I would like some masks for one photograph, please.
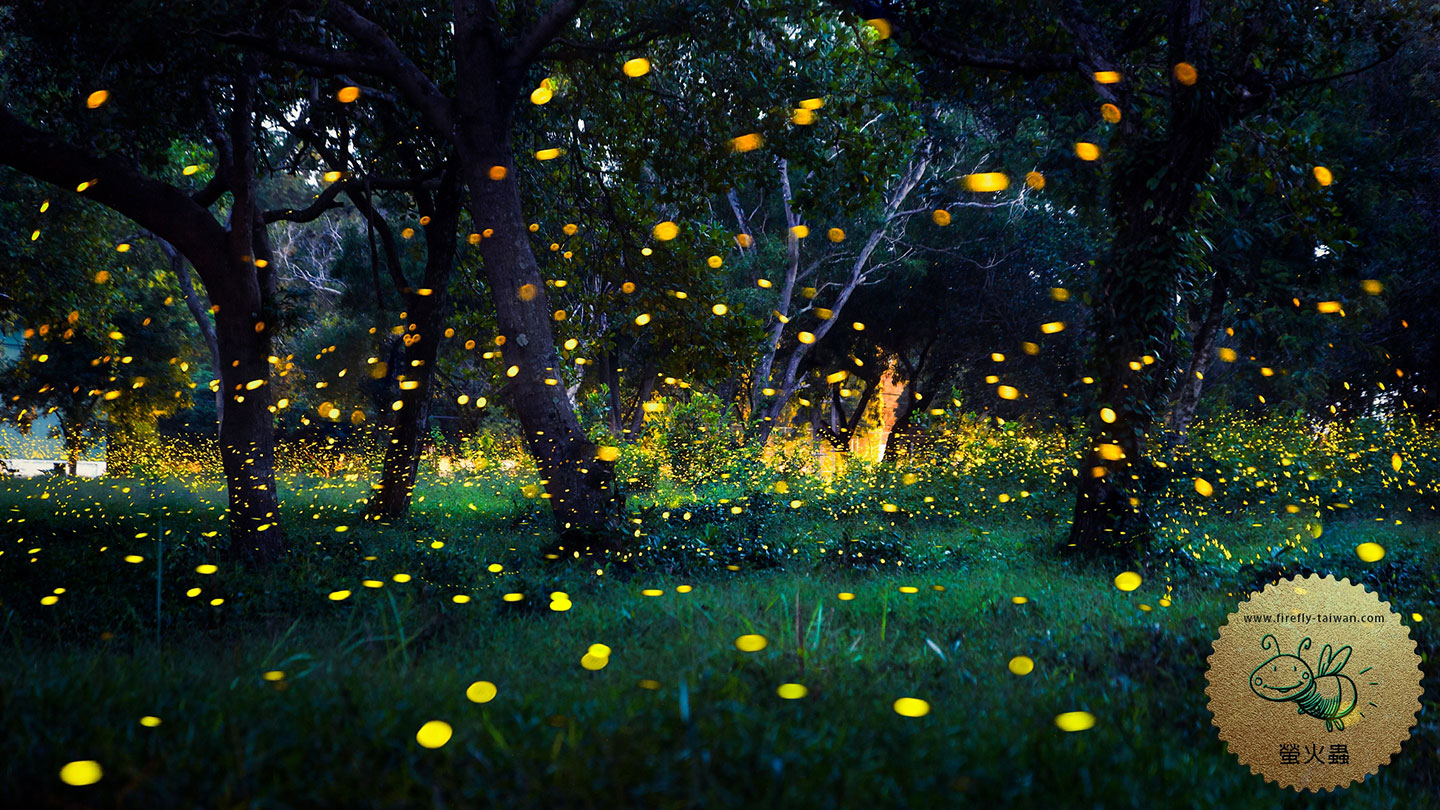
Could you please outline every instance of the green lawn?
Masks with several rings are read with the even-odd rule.
[[[1185,523],[1198,552],[1155,556],[1134,566],[1144,583],[1128,594],[1111,584],[1120,567],[1058,559],[1051,550],[1064,525],[1018,513],[983,521],[863,518],[819,506],[767,512],[751,499],[739,517],[714,504],[666,504],[646,513],[634,565],[537,559],[544,517],[501,479],[425,485],[415,516],[405,525],[366,525],[353,512],[363,486],[291,482],[285,517],[292,554],[278,569],[259,575],[223,564],[207,547],[224,497],[211,486],[109,480],[6,482],[0,490],[0,711],[9,745],[0,761],[0,805],[8,807],[600,807],[785,806],[1210,807],[1420,807],[1440,793],[1440,739],[1435,662],[1440,604],[1438,522],[1338,521],[1273,560],[1366,580],[1403,612],[1426,657],[1426,700],[1419,727],[1396,762],[1339,796],[1298,796],[1251,775],[1218,742],[1204,701],[1204,664],[1219,623],[1270,570],[1243,566],[1296,526],[1240,513]],[[63,785],[58,770],[74,760],[97,760],[105,774],[93,787]],[[454,734],[442,748],[423,748],[415,735],[431,719],[449,723]],[[1094,714],[1094,728],[1069,734],[1056,727],[1055,715],[1073,710]],[[1364,540],[1381,541],[1389,553],[1380,563],[1361,563],[1351,549]],[[902,696],[925,700],[930,713],[906,718],[892,708]],[[603,670],[581,666],[593,643],[611,648]],[[466,698],[477,680],[495,684],[496,696],[482,705]],[[1034,659],[1034,672],[1018,677],[1006,665],[1016,655]],[[765,636],[765,649],[742,653],[737,637]],[[788,682],[806,687],[803,699],[783,699],[776,690]],[[550,609],[556,590],[568,594],[569,610]]]

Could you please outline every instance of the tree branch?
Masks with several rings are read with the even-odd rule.
[[[439,89],[437,85],[408,57],[383,28],[359,13],[343,0],[334,0],[325,4],[324,13],[334,25],[368,50],[381,66],[380,70],[368,71],[392,80],[401,92],[418,110],[442,138],[452,138],[454,129],[452,103]]]
[[[221,281],[206,277],[205,270],[228,266],[225,250],[225,230],[204,207],[196,203],[187,192],[145,175],[115,156],[97,156],[27,124],[4,108],[0,108],[0,163],[62,188],[73,190],[86,183],[84,195],[118,212],[175,246],[195,264],[207,286]]]
[[[556,38],[563,27],[575,18],[587,0],[554,0],[537,22],[523,34],[509,52],[506,59],[507,74],[516,75],[522,72],[536,59],[540,52]]]

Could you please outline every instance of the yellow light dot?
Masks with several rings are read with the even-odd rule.
[[[1332,184],[1333,180],[1333,174],[1327,167],[1321,166],[1317,166],[1313,168],[1312,173],[1317,183],[1322,186],[1328,186]]]
[[[205,575],[210,575],[216,573],[218,570],[218,566],[211,564],[202,564],[196,567],[195,571],[200,574]]]
[[[1117,589],[1128,592],[1136,590],[1141,585],[1142,579],[1138,573],[1127,571],[1116,576],[1114,580],[1114,584]]]
[[[333,601],[342,601],[346,599],[351,595],[351,591],[347,590],[339,590],[329,594],[328,598]]]
[[[765,649],[768,645],[768,640],[763,636],[756,634],[747,634],[737,638],[734,643],[735,647],[741,651],[746,652],[756,652]]]
[[[951,214],[947,211],[943,209],[937,209],[932,212],[931,219],[938,226],[944,227],[950,225],[952,220]]]
[[[637,78],[647,74],[651,69],[651,64],[647,58],[635,58],[625,62],[622,66],[622,70],[625,75],[632,78]]]
[[[639,326],[643,326],[647,324],[651,321],[651,316],[647,313],[643,313],[635,318],[634,323]]]
[[[657,589],[643,589],[641,592],[642,596],[649,597],[657,597],[663,595],[663,590]]]
[[[990,192],[1001,191],[1007,188],[1009,184],[1008,176],[1000,172],[987,172],[965,175],[962,179],[962,183],[967,190],[974,192]]]
[[[1100,417],[1103,422],[1108,423],[1114,423],[1117,417],[1116,412],[1112,409],[1108,407],[1105,407],[1100,410]]]
[[[140,724],[145,727],[152,728],[158,727],[162,722],[160,718],[148,715],[140,718]]]
[[[457,604],[465,604],[471,601],[471,597],[469,595],[461,594],[457,594],[452,597],[452,601]]]
[[[1126,456],[1124,450],[1120,445],[1112,443],[1101,443],[1096,446],[1097,454],[1102,458],[1108,461],[1117,461],[1122,459]]]
[[[499,165],[495,165],[490,168],[488,172],[489,178],[493,181],[501,181],[505,179],[508,174],[506,167]]]
[[[416,740],[423,747],[430,749],[436,749],[442,747],[452,738],[453,728],[445,721],[433,720],[425,723],[416,734]]]
[[[728,307],[722,303],[717,303],[712,308],[713,313],[718,316],[724,316],[728,311]]]
[[[1194,66],[1186,62],[1179,62],[1173,68],[1173,74],[1177,82],[1185,86],[1191,86],[1195,84],[1198,78],[1198,72]]]
[[[1017,399],[1019,395],[1018,389],[1012,386],[1006,385],[1002,385],[997,388],[997,394],[1001,399],[1012,400]]]
[[[1075,145],[1075,153],[1081,159],[1087,161],[1093,161],[1098,159],[1100,155],[1099,147],[1095,144],[1087,142],[1077,142]]]
[[[491,701],[498,695],[498,689],[492,682],[484,681],[477,681],[469,686],[466,691],[466,696],[472,703],[483,704]]]
[[[777,693],[782,699],[792,700],[804,698],[808,694],[808,690],[804,685],[793,683],[786,683],[777,688]]]
[[[1111,84],[1118,83],[1121,79],[1121,74],[1116,71],[1098,71],[1093,74],[1094,81],[1099,84]]]
[[[707,258],[707,265],[713,269],[719,269],[723,264],[723,259],[717,255],[713,255]]]
[[[1110,103],[1106,103],[1101,105],[1101,114],[1103,119],[1109,123],[1118,123],[1121,119],[1121,110],[1115,105]]]
[[[1213,493],[1213,487],[1206,479],[1196,477],[1193,482],[1195,489],[1201,496],[1210,497]]]
[[[125,562],[133,564],[137,564],[144,561],[144,557],[140,555],[127,555],[123,558]]]
[[[1090,729],[1095,725],[1096,719],[1094,715],[1083,711],[1061,713],[1055,717],[1055,724],[1062,730],[1068,732],[1077,732]]]
[[[842,592],[838,594],[838,599],[841,601],[850,601],[854,599],[855,595],[849,592]]]
[[[761,147],[764,143],[763,137],[757,133],[751,133],[746,135],[738,136],[730,141],[730,148],[736,152],[745,152],[752,151]]]
[[[881,18],[873,18],[865,21],[865,25],[873,34],[877,40],[884,40],[889,38],[892,34],[892,26],[888,20]]]
[[[106,103],[109,97],[108,91],[104,90],[97,90],[88,95],[86,102],[87,109],[95,109]]]
[[[1026,185],[1033,190],[1042,190],[1045,186],[1045,178],[1039,171],[1031,171],[1026,174],[1025,179]]]
[[[930,711],[930,705],[925,701],[917,698],[907,697],[903,697],[896,700],[893,705],[893,709],[896,713],[906,717],[912,717],[917,718],[927,715]]]
[[[277,682],[283,680],[285,675],[283,671],[276,670],[274,671],[267,671],[262,676],[263,680],[270,682]]]
[[[336,94],[336,99],[342,103],[351,103],[357,100],[362,92],[358,86],[347,86],[340,89]]]
[[[661,222],[654,226],[653,230],[653,234],[656,239],[660,241],[668,241],[673,239],[679,234],[679,228],[677,224],[669,220]]]
[[[546,148],[548,149],[536,150],[535,155],[536,159],[540,161],[548,161],[559,157],[561,153],[560,148]]]
[[[536,105],[543,105],[549,102],[553,96],[553,92],[546,85],[541,85],[531,92],[530,98],[531,102]]]
[[[1383,546],[1374,542],[1367,542],[1361,544],[1356,547],[1356,554],[1363,562],[1377,562],[1383,558],[1386,552]]]
[[[1030,674],[1034,668],[1034,661],[1030,658],[1026,656],[1015,656],[1008,663],[1009,671],[1018,676],[1024,676]]]
[[[92,760],[70,762],[61,768],[59,775],[61,781],[68,785],[77,786],[85,786],[95,784],[101,780],[103,772],[99,763]]]
[[[599,657],[593,656],[587,653],[581,658],[581,666],[585,669],[591,671],[598,671],[605,668],[609,662],[608,657]]]
[[[798,341],[803,344],[813,344],[816,339],[813,333],[806,331],[802,331],[797,334]]]

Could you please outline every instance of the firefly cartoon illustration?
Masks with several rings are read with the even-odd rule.
[[[1333,651],[1328,643],[1321,651],[1314,671],[1299,655],[1312,646],[1310,638],[1306,637],[1300,642],[1294,655],[1279,653],[1278,641],[1268,633],[1262,640],[1262,649],[1275,649],[1277,653],[1254,670],[1250,677],[1250,685],[1255,694],[1271,702],[1296,702],[1298,712],[1324,721],[1327,731],[1345,729],[1344,719],[1357,707],[1357,686],[1350,677],[1340,674],[1351,655],[1352,648],[1348,645]]]

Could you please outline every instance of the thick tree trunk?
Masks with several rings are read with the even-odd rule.
[[[1088,445],[1079,468],[1075,511],[1065,549],[1087,553],[1133,552],[1148,548],[1154,531],[1145,508],[1145,484],[1150,475],[1144,437],[1169,394],[1174,312],[1180,269],[1191,259],[1185,234],[1193,227],[1193,204],[1227,126],[1230,111],[1186,94],[1178,97],[1174,116],[1165,132],[1145,133],[1127,116],[1112,152],[1115,176],[1108,204],[1117,226],[1105,261],[1100,264],[1091,324],[1095,339],[1092,358],[1099,401],[1090,408]],[[1098,417],[1101,407],[1110,407],[1117,416],[1112,424]]]
[[[263,563],[277,559],[284,547],[279,521],[279,503],[275,485],[273,416],[269,410],[269,397],[265,384],[269,377],[270,342],[267,328],[256,329],[261,322],[260,312],[222,305],[215,323],[222,368],[220,377],[226,415],[220,426],[220,451],[228,488],[231,554],[248,562]]]
[[[1153,536],[1147,513],[1142,478],[1148,475],[1145,436],[1170,388],[1165,358],[1173,348],[1169,335],[1173,327],[1178,266],[1186,260],[1179,225],[1188,222],[1196,178],[1188,169],[1208,167],[1213,146],[1208,149],[1184,154],[1190,165],[1170,163],[1168,176],[1186,185],[1157,196],[1131,188],[1117,191],[1122,222],[1100,275],[1098,305],[1092,309],[1092,327],[1096,336],[1094,357],[1099,398],[1090,415],[1090,440],[1079,469],[1076,505],[1067,547],[1087,553],[1145,549]],[[1158,222],[1152,208],[1174,211],[1174,222]],[[1098,417],[1101,407],[1110,407],[1117,417],[1107,424]],[[1142,189],[1146,173],[1128,180]]]
[[[270,564],[279,558],[284,547],[275,479],[273,414],[268,390],[273,324],[278,314],[272,310],[277,285],[273,260],[258,199],[252,135],[255,83],[249,73],[235,84],[236,103],[229,116],[228,143],[222,137],[222,171],[227,173],[232,196],[225,265],[202,274],[217,310],[215,329],[221,369],[220,380],[225,397],[219,437],[220,451],[228,486],[231,555],[254,564]]]
[[[528,448],[536,461],[559,531],[565,540],[600,534],[618,518],[613,462],[599,460],[596,446],[586,438],[560,380],[560,359],[553,342],[551,310],[524,221],[509,142],[507,105],[496,105],[486,92],[467,100],[462,91],[462,108],[471,109],[474,117],[462,118],[456,129],[469,192],[470,211],[476,226],[494,230],[479,246],[501,336],[506,338],[502,348],[505,366],[516,371],[508,385],[510,403],[521,424]]]

